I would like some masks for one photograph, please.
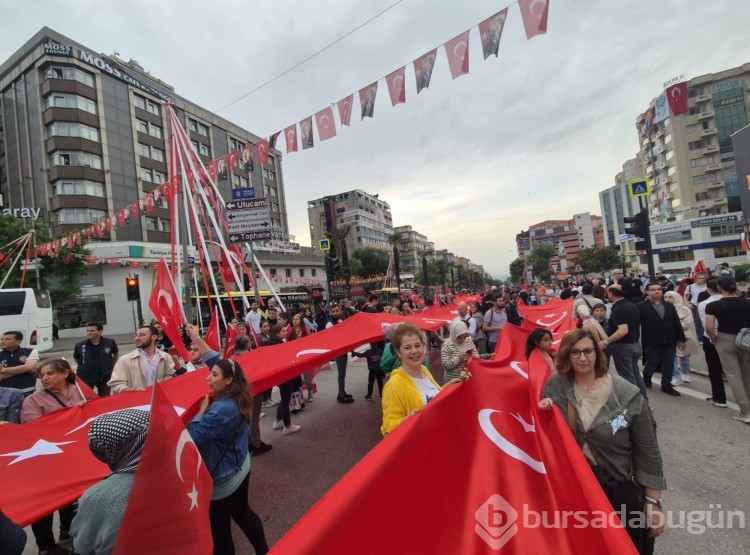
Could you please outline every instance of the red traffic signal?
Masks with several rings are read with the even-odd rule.
[[[126,292],[128,301],[133,301],[140,300],[140,296],[139,279],[136,277],[126,277]]]

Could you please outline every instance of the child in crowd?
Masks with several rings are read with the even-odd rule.
[[[375,382],[377,381],[379,393],[382,400],[384,374],[380,368],[380,360],[383,353],[384,342],[376,342],[370,344],[370,348],[362,353],[355,351],[351,353],[353,357],[366,358],[369,372],[368,377],[368,390],[365,399],[372,400],[373,388]]]
[[[552,333],[548,330],[543,328],[536,328],[531,333],[527,339],[526,346],[526,358],[528,359],[535,350],[541,354],[549,366],[552,373],[556,375],[555,363],[550,353],[553,341]]]

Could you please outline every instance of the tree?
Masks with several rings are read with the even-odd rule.
[[[89,272],[84,260],[91,252],[83,245],[75,245],[69,249],[64,247],[54,256],[38,257],[41,287],[49,291],[51,300],[55,308],[61,304],[73,300],[81,294],[80,281]],[[29,226],[22,220],[10,215],[0,215],[0,248],[29,232]],[[33,226],[36,233],[36,240],[37,244],[45,243],[51,240],[47,227],[42,223],[34,222]],[[20,262],[5,284],[6,288],[18,287],[21,282],[22,271]],[[24,283],[25,287],[36,287],[35,276],[27,272]],[[9,264],[0,269],[0,283],[5,276]]]
[[[509,267],[510,275],[510,279],[511,283],[520,284],[523,272],[526,262],[520,258],[518,258],[512,262]]]
[[[546,281],[550,279],[552,273],[550,267],[550,262],[556,251],[555,247],[549,243],[538,243],[533,246],[530,256],[529,254],[529,262],[532,268],[533,275],[537,280]]]
[[[357,249],[353,252],[349,261],[352,274],[361,277],[367,277],[383,275],[387,272],[389,261],[389,256],[387,252],[367,247]],[[356,259],[358,266],[356,271],[354,265]]]
[[[616,249],[609,247],[589,247],[581,249],[573,261],[578,266],[580,266],[585,274],[594,273],[601,274],[603,277],[605,272],[608,272],[615,268],[624,266],[624,261],[620,254]]]

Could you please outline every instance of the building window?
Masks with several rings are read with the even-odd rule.
[[[155,115],[159,116],[161,115],[160,106],[154,102],[148,99],[147,104],[147,111]]]
[[[152,170],[145,168],[141,168],[140,173],[140,178],[145,181],[152,182],[154,182],[154,178],[153,175]]]
[[[149,145],[141,143],[138,144],[139,154],[142,156],[146,157],[150,157],[151,155],[151,149]]]
[[[198,125],[196,121],[192,119],[188,119],[188,126],[190,131],[197,132],[198,128]]]
[[[738,235],[742,233],[744,229],[742,224],[727,224],[729,225],[710,226],[710,236],[715,237],[729,235]]]
[[[55,181],[52,185],[53,196],[70,195],[84,195],[100,197],[104,197],[104,186],[102,183],[86,180],[67,180],[65,181]]]
[[[202,143],[200,143],[199,147],[199,151],[201,155],[208,156],[210,156],[210,152],[208,146]]]
[[[272,203],[271,204],[271,210],[275,212],[278,212],[278,204],[274,202]]]
[[[153,171],[153,182],[159,184],[167,182],[167,177],[166,173],[161,172],[157,171]]]
[[[299,274],[299,277],[305,277],[305,271],[304,269],[300,269],[298,270]]]
[[[90,74],[79,69],[80,68],[65,66],[52,66],[47,69],[47,78],[75,80],[93,88],[94,86],[94,77]]]
[[[106,212],[102,210],[89,209],[85,208],[65,208],[54,213],[57,220],[57,224],[91,224],[95,223],[106,216]]]
[[[713,249],[715,258],[720,259],[728,257],[742,256],[746,256],[746,251],[742,250],[740,245],[732,245],[734,246],[717,247]]]
[[[198,152],[199,148],[199,144],[198,141],[194,140],[190,140],[191,144],[195,152]]]
[[[292,277],[292,270],[290,269],[285,269],[285,277],[290,278],[288,277]]]
[[[198,124],[198,133],[199,133],[205,136],[208,136],[208,128],[206,125],[199,123]]]
[[[240,185],[242,188],[246,188],[249,187],[249,183],[248,179],[242,176],[240,176]]]
[[[316,277],[317,273],[316,268],[315,270],[314,268],[310,270],[311,274],[311,277]]]
[[[81,166],[92,167],[96,169],[102,169],[102,160],[100,156],[78,151],[56,151],[49,157],[50,166]]]
[[[274,197],[278,197],[278,192],[276,187],[270,187],[269,189],[270,195]]]
[[[701,158],[692,159],[690,163],[692,168],[706,166],[714,163],[714,158],[711,154],[710,156],[701,157]]]
[[[46,108],[58,107],[61,108],[70,108],[79,109],[93,114],[97,113],[95,102],[87,98],[73,94],[68,94],[56,93],[45,98]]]
[[[100,142],[99,130],[97,129],[83,124],[70,122],[56,122],[48,126],[48,137],[58,136],[79,137],[97,142]]]
[[[136,121],[137,127],[137,131],[146,134],[148,134],[149,130],[148,122],[138,119]]]
[[[161,127],[151,124],[149,131],[149,134],[154,137],[160,139],[164,138],[163,137],[163,131]]]
[[[234,174],[232,174],[232,182],[233,188],[236,188],[240,186],[240,180],[238,175]]]
[[[170,232],[171,230],[171,225],[170,220],[163,219],[159,219],[159,225],[160,231],[165,232]]]
[[[162,162],[166,161],[165,160],[165,155],[164,151],[155,147],[151,147],[151,157],[156,160]]]
[[[277,270],[275,268],[271,268],[270,271],[270,275],[272,276],[276,276],[277,274]]]
[[[671,176],[675,174],[677,170],[676,166],[672,166],[668,168],[667,173],[668,176]]]
[[[656,240],[656,244],[662,244],[667,243],[689,241],[692,239],[691,230],[685,230],[681,231],[671,232],[666,233],[656,234],[654,236]]]
[[[158,231],[158,218],[146,217],[145,220],[146,225],[146,229],[149,231]]]
[[[133,102],[136,107],[141,109],[146,110],[146,102],[145,98],[138,95],[134,95],[134,97]]]

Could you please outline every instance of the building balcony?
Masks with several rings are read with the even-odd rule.
[[[715,204],[713,205],[720,205],[727,204],[727,199],[726,197],[722,197],[720,198],[714,199],[713,203]]]
[[[711,164],[704,166],[704,172],[708,172],[717,171],[721,169],[721,164],[715,163],[716,164]]]
[[[714,117],[715,113],[713,110],[708,110],[710,111],[706,111],[699,114],[697,119],[700,121],[712,118]]]
[[[714,135],[718,132],[715,128],[710,128],[702,131],[700,134],[701,137],[706,137]]]
[[[717,146],[708,146],[701,151],[701,154],[704,155],[715,153],[719,151],[719,147]]]
[[[666,133],[666,129],[663,125],[659,125],[659,127],[657,131],[656,132],[656,136],[662,138],[664,137]]]
[[[705,95],[700,95],[696,97],[696,103],[699,103],[711,100],[711,96],[708,94],[703,94]]]
[[[665,161],[663,161],[659,163],[658,168],[660,170],[662,170],[666,168],[667,166],[667,162]]]
[[[707,189],[722,189],[725,187],[725,183],[723,180],[719,180],[708,184],[706,186]]]
[[[658,153],[656,154],[663,154],[665,151],[666,147],[663,145],[659,147],[656,152]]]

